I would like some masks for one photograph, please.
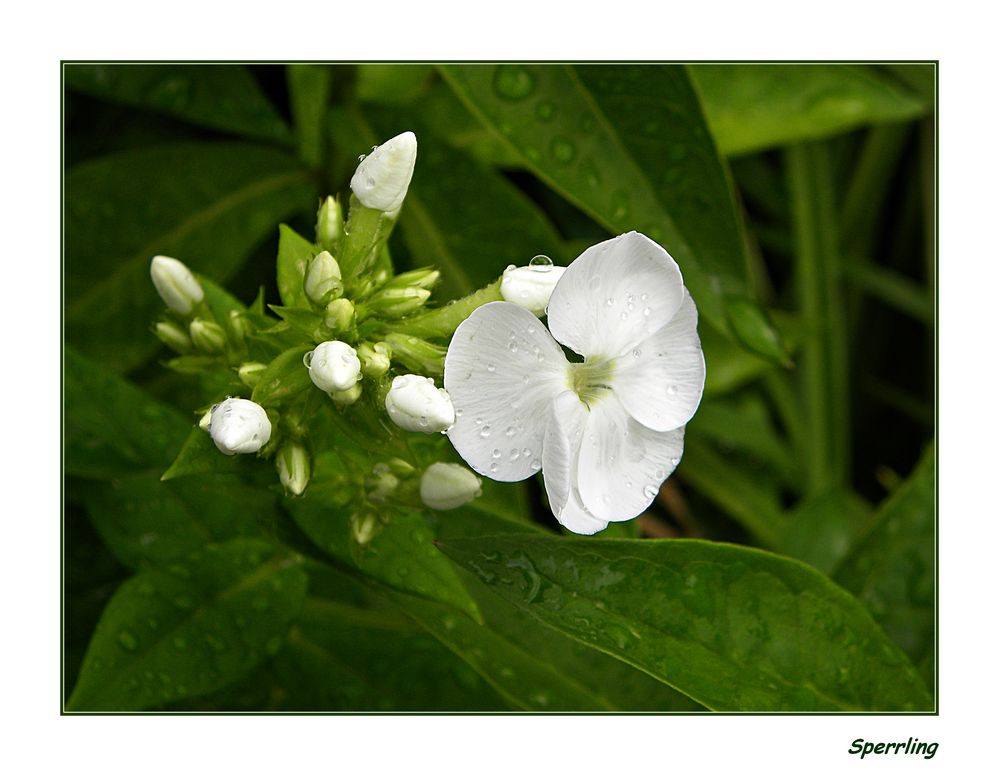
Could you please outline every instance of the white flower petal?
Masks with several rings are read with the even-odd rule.
[[[525,309],[507,302],[492,302],[478,308],[456,329],[445,358],[444,385],[455,407],[456,421],[447,433],[456,450],[476,472],[498,481],[516,481],[525,479],[541,469],[543,441],[552,399],[567,388],[568,363],[560,348],[537,318]]]
[[[555,398],[545,437],[542,460],[544,481],[550,507],[555,517],[563,526],[577,534],[590,535],[606,528],[607,522],[596,518],[583,507],[575,487],[577,460],[588,413],[587,408],[572,391],[566,391]]]
[[[701,401],[705,377],[705,363],[697,332],[697,310],[689,294],[685,291],[684,302],[672,320],[630,351],[624,353],[615,361],[612,388],[627,412],[640,423],[656,431],[665,431],[683,426],[693,415]]]
[[[612,358],[630,349],[667,323],[673,316],[683,300],[683,280],[678,266],[662,247],[640,233],[631,232],[590,247],[570,264],[551,296],[548,308],[548,325],[555,339],[582,355],[592,358]]]
[[[625,521],[640,515],[653,501],[662,483],[676,467],[682,455],[684,428],[663,432],[650,430],[632,418],[612,393],[602,398],[591,407],[583,433],[578,462],[576,483],[583,504],[598,520]]]

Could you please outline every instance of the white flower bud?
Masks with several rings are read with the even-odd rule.
[[[363,206],[377,210],[393,213],[399,210],[407,193],[415,165],[417,150],[416,136],[413,132],[407,131],[387,141],[376,148],[362,160],[351,180],[351,189]]]
[[[327,306],[324,315],[324,324],[337,333],[346,331],[354,326],[356,317],[354,304],[348,299],[342,298],[332,300]]]
[[[297,442],[289,441],[282,446],[277,456],[276,465],[280,480],[287,491],[296,496],[301,496],[308,484],[311,474],[311,464],[308,452],[303,445]]]
[[[414,374],[396,376],[385,399],[385,407],[390,417],[397,425],[406,430],[427,433],[443,432],[455,423],[455,414],[451,399],[445,390],[436,388],[432,379]]]
[[[216,323],[196,318],[191,322],[189,329],[191,340],[198,349],[206,353],[220,353],[224,351],[227,343],[225,331]]]
[[[363,374],[368,377],[377,378],[387,373],[391,365],[391,350],[384,342],[372,344],[364,342],[358,346],[357,351]]]
[[[316,230],[317,240],[321,246],[332,248],[343,232],[343,223],[342,212],[338,201],[331,196],[327,196],[317,214],[317,221]]]
[[[183,315],[190,314],[196,304],[200,303],[204,297],[203,289],[186,265],[174,258],[158,255],[153,258],[150,265],[150,272],[152,281],[161,298],[168,307]]]
[[[321,343],[305,357],[312,383],[325,392],[341,392],[353,388],[359,379],[361,366],[355,349],[346,343],[334,340]]]
[[[213,409],[211,414],[210,433],[217,448],[226,455],[256,452],[269,441],[271,433],[271,424],[263,407],[249,400],[238,398],[228,398]]]
[[[457,508],[471,501],[481,495],[481,480],[472,471],[458,464],[448,463],[434,463],[425,470],[420,480],[420,496],[424,504],[431,509],[444,511]]]
[[[310,264],[304,283],[304,290],[309,299],[318,304],[325,304],[331,299],[341,294],[343,290],[340,267],[334,258],[329,252],[324,250],[315,257]]]
[[[268,365],[260,362],[248,362],[243,364],[238,368],[237,373],[240,380],[249,387],[255,387],[266,370]]]
[[[156,323],[154,331],[157,337],[165,344],[177,352],[182,354],[190,352],[193,348],[193,344],[187,332],[180,326],[172,321],[162,321]]]
[[[522,267],[509,266],[503,273],[500,292],[504,300],[518,305],[527,309],[534,314],[540,316],[544,314],[553,290],[565,271],[565,267],[553,266],[550,259],[544,256],[536,256],[528,266]]]

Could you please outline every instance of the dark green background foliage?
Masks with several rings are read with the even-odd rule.
[[[935,706],[934,336],[935,204],[934,66],[930,65],[371,65],[213,66],[65,65],[64,323],[64,689],[67,710],[648,710],[933,710]],[[148,278],[151,255],[175,255],[213,283],[205,289],[217,306],[254,302],[280,303],[276,258],[280,231],[285,261],[295,262],[295,232],[311,237],[318,197],[345,192],[359,153],[407,129],[419,136],[418,166],[390,250],[398,269],[435,265],[444,273],[434,304],[469,293],[539,253],[565,265],[588,245],[634,228],[661,242],[679,262],[699,309],[708,380],[701,408],[688,426],[683,461],[646,515],[594,537],[564,536],[547,512],[539,483],[485,486],[483,498],[452,512],[401,511],[367,547],[355,544],[337,484],[351,451],[321,457],[305,498],[285,497],[267,460],[223,458],[193,425],[222,386],[163,368],[168,355],[150,331],[161,305]]]

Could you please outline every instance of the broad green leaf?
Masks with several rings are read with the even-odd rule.
[[[420,96],[433,72],[433,66],[428,64],[395,64],[366,63],[358,65],[356,90],[358,99],[365,102],[392,104],[404,104],[412,101]]]
[[[928,710],[933,701],[905,654],[885,636],[859,601],[804,564],[750,548],[692,540],[593,540],[552,538],[529,535],[456,540],[438,545],[443,552],[503,597],[546,625],[642,669],[713,710]]]
[[[404,611],[474,669],[514,708],[536,711],[605,711],[613,708],[608,702],[546,662],[539,660],[532,654],[452,608],[438,603],[397,594],[392,598]]]
[[[174,452],[182,443],[189,421],[174,409],[156,400],[131,383],[84,357],[70,346],[63,350],[65,426],[64,453],[66,473],[80,476],[107,479],[125,472],[138,472],[154,465],[167,466]]]
[[[419,512],[395,510],[385,516],[390,521],[364,546],[359,546],[352,533],[350,515],[346,507],[318,498],[321,490],[310,488],[304,498],[289,502],[289,509],[296,523],[317,547],[339,563],[358,570],[379,583],[393,589],[447,604],[479,618],[474,602],[461,583],[452,565],[433,548],[433,535]]]
[[[147,569],[122,585],[105,609],[85,657],[78,682],[66,706],[71,711],[125,711],[155,708],[170,702],[212,692],[239,678],[281,647],[289,627],[297,615],[305,597],[306,577],[297,559],[259,540],[241,539],[205,546],[200,552],[166,569]]]
[[[709,126],[722,154],[733,155],[834,135],[862,126],[910,119],[922,114],[927,109],[922,100],[896,87],[872,70],[855,66],[827,64],[707,64],[690,66],[690,72],[700,94]]]
[[[115,477],[111,482],[88,482],[81,495],[91,519],[106,544],[122,564],[134,570],[144,564],[163,565],[183,558],[209,543],[246,536],[260,536],[259,524],[275,509],[276,496],[232,477],[193,477],[177,482],[160,482],[161,470]]]
[[[319,167],[324,157],[325,150],[327,107],[331,90],[333,72],[329,66],[304,64],[289,64],[286,70],[292,114],[294,119],[296,137],[300,156],[304,162],[314,167]]]
[[[788,513],[788,527],[784,537],[782,550],[788,555],[811,565],[828,575],[839,565],[855,542],[857,537],[870,518],[870,507],[853,492],[843,489],[837,489],[816,497],[808,498]]]
[[[879,509],[873,520],[873,527],[835,572],[834,578],[864,602],[884,629],[923,670],[924,675],[932,685],[934,664],[936,546],[935,529],[935,451],[931,448],[924,455],[912,474]]]
[[[583,66],[505,65],[447,65],[440,68],[444,77],[481,120],[523,156],[529,168],[546,183],[614,233],[637,229],[662,244],[679,264],[701,314],[723,331],[729,331],[725,308],[727,297],[749,299],[742,240],[727,174],[716,153],[693,88],[683,67],[652,65]]]
[[[316,254],[315,247],[312,242],[304,238],[285,224],[279,226],[279,244],[277,262],[277,283],[283,306],[310,308],[310,303],[305,294],[304,287],[304,280],[309,263]]]
[[[272,235],[275,223],[293,214],[315,208],[315,190],[308,174],[288,155],[266,147],[234,143],[185,143],[121,153],[77,166],[67,174],[65,183],[66,327],[68,341],[115,372],[138,366],[159,347],[148,328],[163,308],[149,278],[149,260],[158,253],[184,260],[194,271],[223,284],[261,241]]]
[[[234,65],[132,64],[68,64],[63,67],[64,83],[70,89],[114,102],[154,111],[214,129],[260,139],[286,142],[291,139],[288,127],[260,89],[246,68]]]
[[[306,600],[301,617],[291,631],[283,649],[272,661],[283,691],[281,708],[289,710],[390,711],[487,711],[508,709],[502,699],[471,669],[397,609],[387,611],[349,605],[325,598],[311,597]]]
[[[403,234],[415,266],[435,265],[442,273],[441,285],[435,292],[435,299],[450,299],[467,294],[495,280],[509,264],[526,265],[534,255],[546,254],[558,264],[566,263],[561,238],[539,208],[500,174],[462,152],[450,147],[425,127],[425,123],[416,115],[402,114],[405,125],[414,129],[419,137],[419,154],[413,177],[400,218]],[[388,112],[372,107],[366,108],[365,117],[378,133],[387,135],[391,130],[393,120],[399,121],[399,111]],[[475,196],[469,196],[469,187],[474,180]]]

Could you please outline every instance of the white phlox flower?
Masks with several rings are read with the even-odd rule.
[[[647,508],[682,456],[684,427],[700,403],[706,370],[697,332],[697,311],[675,262],[661,246],[635,231],[589,247],[567,268],[552,293],[547,310],[549,332],[529,310],[503,301],[480,306],[456,329],[445,359],[444,385],[455,406],[456,423],[446,432],[456,449],[474,471],[498,481],[520,481],[541,470],[551,508],[559,522],[574,533],[593,534],[611,522],[633,519]],[[560,343],[584,358],[578,364],[567,360]]]

